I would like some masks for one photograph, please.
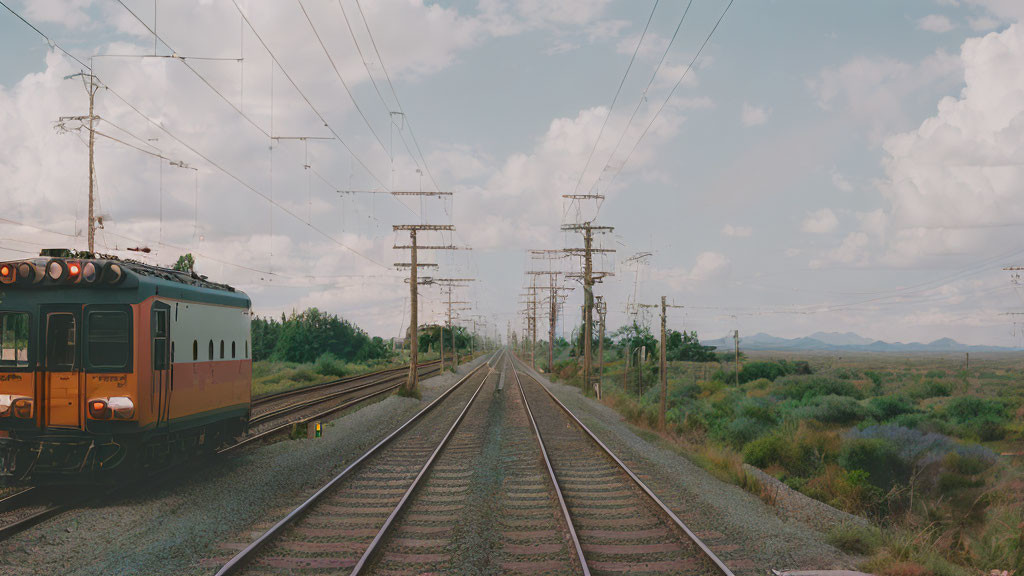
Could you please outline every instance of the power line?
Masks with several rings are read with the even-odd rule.
[[[381,139],[370,123],[341,74],[333,58],[328,50],[301,0],[297,0],[300,8],[303,13],[324,53],[328,59],[336,75],[343,86],[358,113],[376,140],[383,150],[388,151]]]
[[[671,99],[675,92],[681,84],[708,43],[733,4],[735,0],[729,0],[727,5],[711,30],[706,37],[698,50],[691,60],[686,68],[667,96],[644,129],[640,136],[634,144],[629,153],[620,165],[609,182],[609,185],[614,182],[625,166],[660,114]]]
[[[573,194],[577,193],[582,180],[596,151],[606,126],[611,116],[619,96],[648,30],[660,0],[655,0],[651,12],[624,73],[622,77],[603,121],[597,137],[594,142],[594,145],[589,154],[583,169],[580,174],[574,189]]]

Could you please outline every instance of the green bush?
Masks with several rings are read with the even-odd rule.
[[[952,392],[952,385],[944,381],[929,379],[921,382],[911,387],[908,392],[911,398],[921,400],[936,397],[948,397]]]
[[[846,396],[857,399],[863,399],[864,395],[853,383],[845,380],[840,380],[818,375],[809,376],[788,376],[775,381],[777,393],[783,397],[806,401],[812,398],[829,395]]]
[[[786,374],[785,368],[777,362],[769,362],[759,361],[745,364],[740,371],[739,378],[740,384],[763,378],[772,381]]]
[[[871,398],[868,402],[868,406],[872,411],[875,418],[880,422],[884,422],[905,414],[911,414],[918,411],[907,397],[896,395],[898,396],[884,396]]]
[[[326,352],[317,358],[314,364],[314,371],[318,374],[325,376],[331,376],[339,378],[347,374],[345,363],[330,352]]]
[[[889,442],[879,439],[861,439],[850,439],[844,443],[839,458],[839,465],[848,470],[860,470],[868,473],[868,479],[874,486],[887,490],[897,483],[905,481],[909,476],[909,466],[900,458],[897,448]]]
[[[743,451],[743,462],[759,468],[765,468],[774,464],[781,464],[786,458],[787,442],[779,435],[774,434],[759,438],[747,444]]]
[[[957,432],[961,437],[972,438],[982,441],[989,441],[1003,439],[1006,434],[1006,424],[1009,420],[1008,411],[1005,404],[998,400],[991,400],[970,396],[963,396],[951,400],[945,407],[944,414],[949,421],[957,427]]]
[[[725,442],[735,449],[742,449],[745,445],[763,434],[770,429],[770,425],[762,420],[752,418],[745,416],[741,416],[727,424],[719,434]]]
[[[812,403],[797,410],[796,413],[800,418],[817,420],[819,422],[831,424],[850,424],[858,422],[866,418],[869,414],[869,410],[853,398],[846,396],[828,395],[813,399]]]

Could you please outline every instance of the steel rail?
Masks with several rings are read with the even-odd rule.
[[[9,510],[13,507],[23,505],[20,501],[35,497],[40,492],[39,488],[32,486],[19,491],[0,499],[0,512]]]
[[[249,422],[250,426],[300,410],[355,392],[371,387],[405,379],[407,375],[407,368],[404,373],[398,372],[382,378],[333,391],[323,395],[296,402],[264,412],[250,418]],[[432,375],[433,371],[429,369],[419,375],[424,376]]]
[[[486,363],[481,364],[422,409],[357,459],[274,525],[233,557],[216,572],[215,576],[225,576],[236,573],[253,557],[258,550],[275,537],[286,527],[300,517],[315,503],[351,472],[380,449],[389,443],[401,433],[446,398],[471,377],[484,367]]]
[[[56,504],[46,508],[29,516],[12,523],[0,527],[0,542],[39,523],[51,517],[62,513],[71,509],[71,506],[66,504]]]
[[[370,543],[351,572],[351,576],[359,576],[367,566],[399,515],[403,510],[422,480],[427,474],[439,455],[455,432],[457,428],[462,421],[482,389],[493,369],[488,362],[489,373],[484,377],[458,416],[439,443],[430,455],[414,479]]]
[[[585,576],[590,576],[590,570],[572,519],[559,484],[557,477],[554,471],[543,440],[518,375],[514,362],[510,361],[510,365],[523,401],[530,422],[533,429],[551,482],[557,496],[560,508],[576,552],[576,555]]]
[[[603,452],[613,460],[618,466],[661,510],[664,514],[670,518],[677,528],[681,529],[695,545],[697,545],[706,556],[724,576],[736,576],[717,556],[648,486],[586,426],[542,383],[540,378],[526,372],[547,394],[586,434],[596,444],[601,448]],[[525,364],[521,362],[524,372],[530,370]],[[513,358],[513,369],[516,370],[514,364],[518,359]]]

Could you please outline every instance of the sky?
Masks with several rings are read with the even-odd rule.
[[[114,0],[3,0],[47,37],[49,42],[8,10],[0,9],[0,165],[0,259],[27,258],[43,247],[86,248],[89,134],[77,120],[57,119],[88,114],[88,95],[79,72],[89,65],[101,84],[97,94],[97,251],[169,266],[185,251],[195,254],[198,272],[246,291],[257,314],[275,316],[312,306],[343,316],[376,336],[399,336],[409,323],[407,272],[394,264],[408,261],[408,235],[391,230],[397,224],[453,224],[456,232],[421,232],[420,243],[473,249],[420,252],[426,276],[477,279],[453,298],[474,303],[459,322],[502,334],[522,327],[521,301],[532,270],[579,271],[579,259],[534,260],[527,250],[581,247],[581,236],[560,227],[584,221],[615,228],[598,235],[595,268],[609,274],[594,290],[607,301],[609,330],[628,322],[635,303],[672,302],[668,325],[709,338],[765,332],[789,338],[830,330],[905,343],[951,337],[968,344],[1022,346],[1024,327],[1015,322],[1024,294],[1004,267],[1024,264],[1024,75],[1024,5],[1014,0],[822,1],[730,0],[478,0],[297,0],[293,2]],[[421,323],[441,320],[447,297],[430,285],[421,287]],[[579,282],[567,278],[568,292],[558,333],[569,336],[583,297]],[[443,191],[452,196],[392,196],[389,191]],[[604,200],[566,200],[563,194],[599,194]]]

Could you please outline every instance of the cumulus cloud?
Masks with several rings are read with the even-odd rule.
[[[953,30],[955,27],[947,16],[938,14],[931,14],[922,18],[917,21],[917,27],[922,30],[939,33],[944,33]]]
[[[838,227],[838,219],[832,210],[827,207],[817,211],[808,213],[801,224],[801,229],[805,232],[815,234],[824,234],[832,232]]]
[[[854,187],[851,182],[847,179],[845,175],[833,169],[831,176],[831,180],[834,187],[843,192],[849,192],[853,191]]]
[[[721,230],[721,235],[729,237],[750,237],[752,234],[752,228],[744,226],[734,226],[730,224],[726,224]]]
[[[693,266],[688,269],[680,267],[664,268],[651,268],[651,280],[663,282],[674,290],[692,290],[721,279],[727,277],[731,270],[731,261],[724,255],[718,252],[706,251],[697,255]]]
[[[827,67],[821,70],[816,77],[807,80],[806,85],[819,106],[824,110],[841,112],[854,122],[867,128],[868,135],[875,141],[880,141],[897,126],[907,124],[906,103],[910,95],[928,87],[953,85],[962,69],[960,59],[943,51],[937,51],[916,64],[885,57],[857,57],[837,67]]]
[[[743,124],[747,127],[761,125],[766,123],[771,110],[764,107],[752,105],[748,103],[744,103],[741,110],[741,119]]]
[[[927,119],[915,130],[890,136],[884,142],[886,179],[879,186],[889,204],[886,215],[889,230],[887,256],[895,262],[910,261],[936,254],[957,253],[1007,241],[1014,233],[997,226],[1024,221],[1024,204],[1021,200],[1019,184],[1024,178],[1024,103],[1019,96],[1024,90],[1024,80],[1018,72],[1024,64],[1024,28],[1017,23],[1004,31],[965,41],[961,53],[964,87],[958,98],[948,97],[939,101],[937,114]]]

